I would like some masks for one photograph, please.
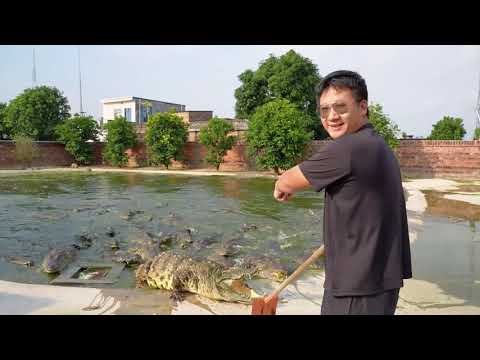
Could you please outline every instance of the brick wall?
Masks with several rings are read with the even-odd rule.
[[[400,144],[395,150],[395,154],[399,162],[402,172],[405,176],[422,177],[475,178],[480,178],[480,141],[426,140],[400,140]],[[313,141],[310,146],[310,153],[319,149],[327,143],[327,141]]]
[[[480,178],[480,141],[441,141],[419,140],[401,140],[395,152],[404,175],[409,176],[436,177],[469,178]],[[73,162],[73,158],[65,151],[62,144],[54,142],[37,142],[39,156],[34,161],[32,166],[36,167],[51,166],[68,166]],[[171,169],[188,168],[194,169],[206,166],[203,160],[206,154],[206,148],[197,142],[198,132],[189,132],[189,139],[184,147],[185,160],[180,162],[173,162]],[[230,171],[255,170],[254,160],[246,157],[246,143],[242,139],[226,154],[224,163],[220,165],[220,170]],[[21,168],[15,159],[15,145],[10,141],[0,141],[0,169]],[[136,147],[128,151],[130,158],[128,166],[133,167],[146,165],[147,156],[145,145],[141,143]],[[96,165],[102,164],[101,152],[103,148],[103,143],[92,143]],[[310,145],[307,152],[311,154],[325,145],[328,141],[313,141]]]
[[[437,177],[468,178],[480,178],[480,141],[466,141],[402,140],[395,151],[403,173],[408,176]]]
[[[36,167],[63,166],[70,166],[74,161],[73,157],[65,150],[64,145],[58,142],[50,142],[46,141],[44,142],[36,142],[36,153],[37,155],[30,166]],[[23,166],[16,160],[15,145],[12,141],[0,141],[0,169],[9,169],[22,168]],[[95,164],[101,164],[102,162],[101,151],[104,144],[98,143],[92,143]]]
[[[205,147],[196,141],[187,141],[184,148],[184,160],[180,161],[173,161],[169,169],[193,169],[210,167],[213,168],[215,167],[205,164],[203,160],[206,156],[207,150]],[[255,167],[253,162],[246,157],[246,145],[242,142],[240,142],[228,151],[224,158],[224,163],[221,164],[219,170],[222,171],[231,171],[254,170]],[[129,158],[129,162],[128,166],[135,167],[145,165],[147,161],[147,155],[146,148],[144,143],[139,143],[136,147],[127,151]]]

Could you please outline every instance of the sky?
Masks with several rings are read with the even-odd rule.
[[[398,125],[401,131],[416,137],[426,137],[431,133],[432,125],[446,116],[461,117],[467,132],[465,140],[472,139],[476,118],[475,110],[480,90],[480,46],[439,45],[338,45],[334,46],[318,45],[166,45],[144,46],[96,45],[14,46],[0,45],[0,102],[9,102],[27,88],[32,86],[33,52],[35,47],[37,85],[56,86],[68,98],[72,114],[80,111],[78,56],[79,48],[82,79],[83,110],[97,119],[101,117],[101,100],[109,97],[133,96],[187,105],[185,110],[212,110],[215,116],[233,118],[235,114],[235,103],[234,92],[241,84],[237,76],[247,69],[256,70],[261,62],[271,54],[279,57],[291,49],[315,63],[321,76],[340,69],[357,71],[365,78],[369,93],[369,102],[381,103],[384,112]]]

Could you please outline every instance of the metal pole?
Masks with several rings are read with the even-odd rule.
[[[81,75],[81,71],[80,56],[80,47],[78,46],[78,60],[79,78],[79,82],[80,100],[80,114],[82,115],[84,114],[83,110],[82,95]]]
[[[33,62],[32,79],[32,87],[35,87],[36,85],[36,72],[35,55],[35,48],[33,48]]]
[[[479,75],[479,82],[477,99],[477,103],[475,111],[477,119],[476,118],[474,129],[479,128],[480,128],[480,72]]]

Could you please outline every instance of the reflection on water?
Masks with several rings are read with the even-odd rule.
[[[423,230],[417,234],[418,238],[412,245],[412,266],[415,279],[423,280],[438,284],[445,293],[463,299],[467,305],[480,306],[480,228],[478,224],[472,221],[462,221],[452,222],[445,218],[426,215],[424,219]]]
[[[455,191],[467,192],[476,193],[480,193],[480,184],[477,182],[462,182],[458,181],[458,186],[457,184],[458,190]]]
[[[417,239],[412,246],[412,259],[413,275],[415,279],[423,280],[438,284],[445,293],[464,300],[466,305],[480,306],[480,206],[461,201],[452,200],[444,198],[445,192],[429,191],[423,191],[427,202],[427,206],[421,230],[417,234]],[[464,184],[461,191],[468,191]]]
[[[429,191],[424,191],[428,206],[426,210],[427,213],[435,216],[444,217],[448,217],[473,221],[480,221],[480,206],[461,201],[444,198],[445,192]]]

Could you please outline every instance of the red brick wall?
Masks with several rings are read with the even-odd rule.
[[[470,178],[480,178],[480,141],[445,141],[423,140],[402,140],[396,149],[396,153],[403,173],[408,176]]]
[[[66,152],[63,144],[56,142],[36,142],[36,151],[37,155],[30,166],[37,167],[62,166],[70,166],[74,161],[73,157],[67,152]],[[15,152],[15,144],[11,141],[0,141],[0,169],[22,168],[22,164],[18,163]],[[95,164],[101,164],[102,162],[101,151],[104,144],[98,143],[92,143]]]
[[[214,167],[204,163],[203,159],[205,158],[207,151],[205,147],[197,142],[188,141],[184,148],[184,160],[180,161],[172,161],[172,165],[168,168],[173,169],[180,169],[211,168],[215,168]],[[224,157],[224,163],[221,164],[219,170],[222,171],[230,171],[253,170],[254,168],[252,162],[247,159],[246,154],[245,144],[239,143],[232,148]],[[129,166],[133,167],[145,165],[147,160],[146,148],[144,143],[141,143],[127,152],[130,158],[129,162]]]
[[[480,141],[426,140],[400,140],[399,146],[395,149],[395,153],[399,162],[402,172],[406,176],[435,177],[466,178],[480,178]],[[314,141],[311,145],[311,150],[314,151],[325,145],[327,141]]]
[[[418,140],[401,140],[395,152],[400,164],[403,173],[407,176],[473,178],[480,178],[480,141],[440,141]],[[51,166],[68,166],[73,162],[73,158],[65,151],[63,144],[52,142],[37,142],[39,157],[34,160],[32,166],[36,167]],[[245,142],[240,141],[226,154],[224,163],[220,165],[220,170],[230,171],[255,170],[254,159],[247,158]],[[206,154],[206,148],[202,145],[195,141],[188,141],[184,149],[185,160],[178,162],[174,162],[170,168],[174,169],[185,168],[196,168],[207,167],[203,160]],[[15,145],[9,141],[0,141],[0,168],[5,169],[22,167],[15,161]],[[129,151],[130,159],[128,166],[134,167],[146,165],[147,156],[145,145],[141,143]],[[104,143],[92,143],[95,160],[94,164],[102,164],[101,153]],[[326,141],[313,141],[309,148],[309,153],[316,151],[327,143]]]

